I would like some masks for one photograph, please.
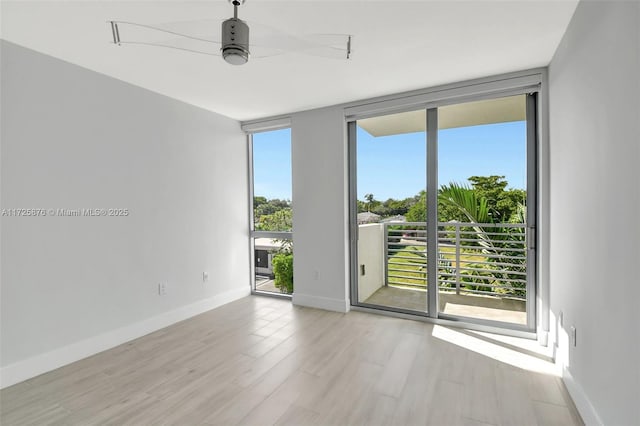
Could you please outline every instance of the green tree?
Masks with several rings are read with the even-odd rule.
[[[291,253],[282,252],[275,255],[272,261],[274,274],[275,278],[274,283],[276,287],[280,289],[281,292],[289,294],[293,292],[293,254]]]
[[[375,205],[379,203],[375,200],[375,199],[373,194],[369,193],[367,194],[365,194],[365,199],[367,203],[367,208],[369,212],[371,212]]]
[[[254,199],[254,220],[256,224],[256,229],[261,229],[259,225],[263,217],[273,215],[282,210],[291,210],[291,203],[289,200],[273,199],[267,199],[261,196],[256,196]],[[266,218],[267,222],[275,220],[271,218]]]
[[[380,208],[374,212],[383,216],[387,216],[406,215],[410,207],[415,203],[412,198],[406,198],[402,200],[398,200],[390,198],[383,202]]]
[[[292,228],[292,208],[285,208],[272,213],[273,214],[262,215],[256,225],[256,230],[269,231],[290,231]]]
[[[507,190],[508,183],[503,176],[492,175],[490,176],[472,176],[468,179],[471,183],[473,189],[479,197],[486,199],[492,216],[495,222],[510,222],[517,210],[519,204],[524,204],[526,197],[526,191],[515,189],[511,189]]]
[[[416,196],[417,200],[408,210],[406,214],[406,220],[409,222],[426,222],[427,217],[426,204],[426,191],[422,191]]]
[[[509,189],[502,194],[501,199],[499,199],[496,206],[498,210],[502,212],[503,221],[504,220],[511,223],[525,223],[521,221],[520,209],[526,206],[526,191],[519,189]]]
[[[486,198],[488,203],[495,204],[500,197],[501,193],[505,190],[508,184],[504,176],[490,175],[492,176],[472,176],[467,179],[471,184],[474,190],[482,197]]]
[[[256,208],[261,205],[267,203],[267,201],[266,197],[260,196],[254,196],[254,208]]]

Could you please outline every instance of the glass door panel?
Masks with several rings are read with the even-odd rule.
[[[441,317],[460,317],[522,325],[527,325],[527,195],[527,95],[514,96],[445,106],[438,109],[438,242],[437,246],[438,268],[438,307]]]
[[[357,144],[355,152],[356,160],[355,186],[357,217],[357,272],[357,300],[359,304],[422,313],[427,312],[426,202],[426,110],[419,110],[358,120],[356,124],[356,140],[351,142]]]

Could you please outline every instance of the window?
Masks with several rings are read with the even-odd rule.
[[[289,128],[250,134],[249,140],[251,156],[251,218],[251,242],[253,261],[253,276],[252,291],[259,293],[282,294],[288,295],[293,292],[292,200],[291,147],[291,132]]]

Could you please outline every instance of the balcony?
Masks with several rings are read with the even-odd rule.
[[[437,273],[439,297],[439,310],[442,314],[525,325],[527,321],[526,304],[527,261],[526,230],[524,224],[503,223],[499,224],[448,222],[438,223]],[[359,271],[359,301],[363,303],[423,312],[427,310],[427,243],[425,223],[400,222],[359,225],[358,257]]]

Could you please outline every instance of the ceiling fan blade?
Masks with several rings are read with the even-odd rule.
[[[215,56],[220,56],[220,43],[218,42],[196,34],[187,33],[187,34],[175,31],[171,28],[160,25],[149,25],[123,21],[110,21],[114,43],[119,45],[123,44],[162,47]]]
[[[300,37],[306,42],[307,46],[298,52],[308,55],[341,60],[350,59],[352,52],[352,36],[345,34],[307,34]]]
[[[281,29],[260,23],[249,21],[248,23],[251,29],[250,42],[251,47],[270,48],[282,53],[303,53],[309,55],[340,59],[346,59],[349,45],[350,35],[346,34],[295,34],[287,32]]]
[[[154,24],[153,26],[163,30],[183,35],[187,37],[191,37],[221,44],[221,25],[224,20],[206,19],[199,20],[179,21]]]
[[[207,19],[199,20],[171,22],[149,25],[126,21],[110,21],[114,43],[120,45],[137,45],[161,47],[214,56],[221,56],[221,21]],[[264,24],[249,22],[250,29],[249,46],[251,58],[265,58],[290,53],[299,53],[313,56],[336,59],[348,59],[351,54],[351,36],[344,34],[291,34]]]

